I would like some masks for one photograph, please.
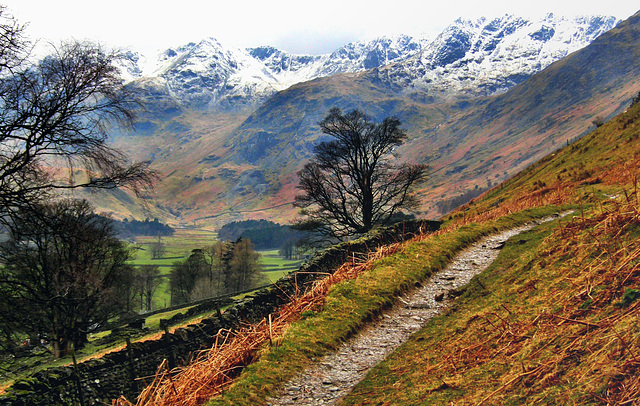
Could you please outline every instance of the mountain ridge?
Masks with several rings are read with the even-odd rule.
[[[502,92],[489,96],[453,92],[445,96],[407,86],[407,91],[397,92],[398,84],[385,80],[389,72],[402,66],[401,61],[380,68],[332,75],[298,83],[269,97],[252,110],[226,111],[189,108],[153,85],[153,78],[148,80],[147,97],[158,106],[143,115],[137,132],[116,137],[126,152],[140,158],[151,157],[155,167],[164,173],[153,207],[159,210],[157,215],[174,223],[215,225],[235,220],[272,217],[281,222],[292,221],[296,214],[293,208],[281,208],[295,196],[295,172],[311,153],[314,144],[322,139],[317,124],[332,106],[345,109],[360,108],[376,119],[395,114],[405,124],[410,140],[398,151],[406,162],[427,162],[432,168],[432,179],[420,192],[425,204],[420,215],[433,216],[441,211],[436,203],[481,191],[512,174],[565,140],[558,136],[537,137],[535,144],[518,147],[515,129],[504,127],[507,121],[518,124],[517,118],[505,116],[521,103]],[[614,109],[597,101],[582,112],[579,125],[572,124],[572,138],[585,132],[596,114],[610,114],[632,95],[634,83],[626,89],[619,89],[608,97],[618,103]],[[477,63],[477,49],[485,48],[491,38],[509,38],[506,34],[492,28],[493,37],[476,33],[463,57],[448,63],[469,66]],[[537,41],[537,37],[552,34],[519,20],[512,18],[498,21],[497,27]],[[260,49],[260,58],[283,57],[273,49]],[[547,132],[568,119],[556,116],[548,122]],[[532,108],[525,116],[544,115],[541,109]],[[418,61],[421,54],[416,53],[403,61]],[[503,51],[497,43],[494,56],[498,59]],[[589,32],[591,26],[588,17],[582,31]],[[497,118],[490,127],[483,118],[491,117]],[[542,97],[531,92],[523,93],[528,97]],[[559,28],[552,36],[562,39]],[[480,24],[486,28],[494,20]],[[507,22],[517,25],[514,31]],[[115,214],[126,213],[126,207]],[[596,98],[604,97],[600,91]],[[547,85],[542,83],[529,88]],[[98,208],[109,210],[107,205]]]
[[[539,20],[530,20],[510,15],[492,19],[481,18],[475,21],[458,19],[434,39],[404,35],[377,38],[367,41],[349,43],[329,54],[321,55],[294,55],[269,46],[243,49],[227,47],[214,38],[208,38],[166,50],[159,54],[154,62],[139,55],[131,54],[126,70],[130,79],[155,78],[179,104],[197,108],[219,108],[236,110],[240,107],[254,108],[270,96],[295,84],[340,73],[355,73],[402,63],[414,57],[416,63],[410,63],[391,73],[396,77],[409,78],[412,88],[429,89],[436,75],[449,74],[448,87],[460,80],[460,75],[468,76],[481,70],[499,84],[480,92],[486,95],[504,89],[513,82],[543,68],[553,61],[591,42],[597,36],[613,27],[619,21],[613,17],[595,16],[570,19],[550,14]],[[509,59],[528,61],[532,64],[524,73],[521,67],[509,66]],[[471,72],[465,66],[473,63],[483,66]],[[475,91],[471,84],[454,90],[459,91]],[[503,77],[501,71],[516,72],[512,78]],[[419,80],[422,73],[429,73],[425,83]],[[504,52],[514,53],[516,48],[520,54],[516,57],[508,56]],[[525,45],[516,45],[529,38]],[[512,50],[506,50],[504,46],[512,46]]]

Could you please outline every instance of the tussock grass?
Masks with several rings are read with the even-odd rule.
[[[224,343],[202,354],[189,368],[169,372],[159,371],[157,382],[139,398],[138,404],[174,404],[185,405],[198,404],[208,397],[214,396],[210,404],[252,405],[265,403],[268,396],[273,395],[280,385],[319,357],[351,336],[365,323],[375,317],[384,309],[392,305],[398,296],[446,265],[456,252],[487,234],[525,223],[534,218],[542,217],[558,211],[555,206],[527,211],[489,223],[458,226],[454,232],[422,236],[409,243],[396,244],[384,247],[363,262],[345,264],[332,276],[319,281],[307,292],[293,299],[290,305],[283,309],[271,325],[270,334],[266,334],[267,322],[234,333],[222,332],[217,341]],[[238,369],[253,359],[258,359],[245,369],[232,386],[228,386]]]
[[[520,236],[508,244],[497,261],[481,275],[483,290],[474,284],[448,313],[437,318],[392,356],[371,372],[346,400],[344,404],[366,404],[374,398],[376,404],[528,404],[633,404],[640,400],[640,331],[638,327],[640,302],[634,293],[640,285],[640,212],[635,200],[625,200],[621,203],[611,202],[601,208],[562,224],[554,230],[550,224]]]

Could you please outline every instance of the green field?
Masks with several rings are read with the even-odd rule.
[[[150,245],[158,240],[158,237],[150,236],[137,236],[135,244],[136,250],[135,259],[131,262],[136,265],[150,264],[168,268],[176,261],[187,258],[193,249],[205,247],[213,244],[217,239],[217,233],[207,230],[183,229],[177,229],[172,236],[161,237],[160,241],[165,244],[166,252],[162,258],[158,259],[151,259]]]
[[[150,247],[152,243],[158,241],[158,237],[146,236],[138,236],[133,245],[135,258],[130,262],[133,266],[146,265],[158,265],[163,278],[161,285],[158,287],[154,296],[152,310],[169,307],[171,299],[169,281],[169,276],[173,262],[185,260],[190,254],[193,249],[202,248],[213,244],[217,239],[217,233],[207,230],[185,229],[177,229],[173,236],[161,237],[160,241],[165,244],[166,254],[161,258],[152,260]],[[279,255],[277,250],[257,251],[261,256],[260,262],[266,277],[273,283],[290,272],[299,268],[303,260],[288,260]]]
[[[181,229],[170,237],[162,237],[161,241],[165,244],[166,253],[162,259],[151,259],[149,247],[151,243],[157,241],[157,237],[143,236],[137,237],[134,246],[134,258],[130,263],[135,266],[151,264],[160,266],[162,277],[162,283],[157,289],[154,297],[152,310],[161,309],[170,306],[170,297],[169,276],[172,264],[176,261],[184,260],[190,255],[191,250],[213,244],[216,240],[216,233],[204,230],[187,230]],[[18,372],[18,370],[27,370],[31,372],[43,368],[63,365],[70,362],[70,356],[60,360],[55,359],[49,354],[41,354],[27,359],[21,359],[17,364],[7,365],[0,364],[0,368],[5,368],[6,372],[0,380],[0,387],[9,385],[15,378],[23,376],[24,372]],[[287,260],[278,255],[278,250],[261,251],[261,264],[269,281],[273,283],[293,270],[297,269],[302,261],[298,260]],[[88,345],[78,352],[78,360],[85,360],[109,349],[118,348],[124,344],[120,341],[107,345],[97,345],[99,339],[108,335],[111,331],[104,331],[91,335]],[[159,332],[159,319],[168,319],[176,314],[186,312],[190,307],[183,308],[153,315],[148,317],[145,324],[149,331],[148,335],[138,339],[149,339]],[[179,323],[185,325],[203,316],[210,315],[214,312],[209,312]]]

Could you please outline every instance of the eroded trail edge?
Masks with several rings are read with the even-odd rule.
[[[368,371],[383,360],[423,326],[431,318],[443,312],[454,301],[451,292],[468,284],[472,278],[486,269],[496,258],[507,240],[542,223],[554,220],[569,213],[563,213],[558,216],[552,216],[486,237],[457,254],[445,269],[433,275],[420,287],[399,299],[399,305],[385,312],[375,321],[365,327],[336,351],[324,357],[312,367],[286,384],[278,398],[269,399],[268,404],[273,406],[282,405],[332,405],[348,394],[357,383],[362,380]]]

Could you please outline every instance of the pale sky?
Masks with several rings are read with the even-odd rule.
[[[20,23],[28,23],[27,34],[31,40],[56,43],[64,39],[94,40],[108,46],[130,49],[148,54],[208,37],[213,37],[230,46],[247,47],[270,45],[290,52],[313,54],[328,53],[349,42],[402,33],[412,35],[423,33],[436,34],[458,17],[471,18],[500,16],[508,13],[528,17],[538,17],[550,12],[561,15],[603,14],[625,19],[640,9],[635,1],[621,0],[608,1],[574,0],[497,1],[453,0],[426,1],[422,0],[323,0],[311,2],[300,0],[172,0],[141,1],[137,0],[0,0]]]

